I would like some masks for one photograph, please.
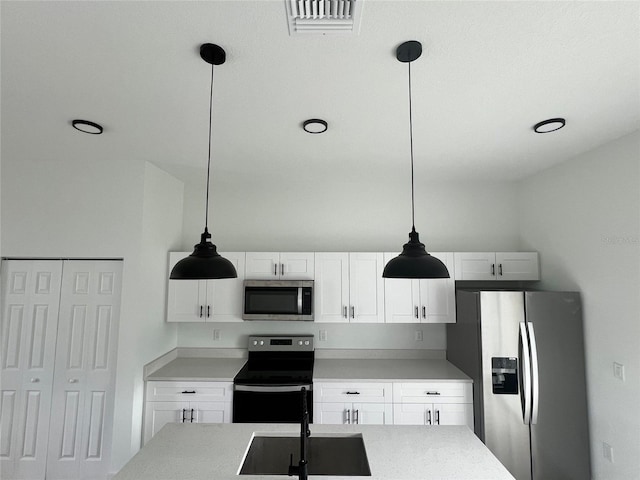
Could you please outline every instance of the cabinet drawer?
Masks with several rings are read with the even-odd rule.
[[[420,404],[435,403],[473,403],[472,388],[472,384],[467,382],[429,382],[427,383],[395,383],[393,389],[393,404],[404,403]]]
[[[231,402],[232,398],[232,382],[185,382],[163,381],[148,381],[146,401],[214,401]]]
[[[353,383],[349,383],[314,383],[314,401],[319,402],[347,402],[370,403],[392,403],[392,383],[377,383],[361,382]]]

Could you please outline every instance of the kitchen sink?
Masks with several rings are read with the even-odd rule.
[[[361,435],[347,435],[343,436],[312,436],[308,438],[308,475],[361,476],[371,476],[371,474],[363,440]],[[254,436],[239,473],[241,475],[287,475],[292,453],[293,464],[297,465],[300,458],[300,437],[276,436]]]

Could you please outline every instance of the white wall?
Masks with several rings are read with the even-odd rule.
[[[227,183],[214,184],[212,195],[214,208],[210,212],[210,229],[213,242],[223,251],[400,251],[411,228],[410,178],[347,179],[320,176],[296,185],[296,179],[239,178],[229,175]],[[517,191],[514,183],[432,183],[416,183],[416,229],[429,251],[517,250],[519,239],[517,217]],[[191,188],[185,194],[183,246],[188,251],[196,243],[203,228],[205,187],[199,190]]]
[[[640,414],[638,407],[640,392],[640,135],[636,132],[527,179],[520,184],[520,230],[523,248],[540,251],[543,288],[579,290],[583,298],[588,396],[590,420],[593,479],[627,480],[640,478]],[[623,363],[627,379],[623,382],[613,377],[613,362]],[[612,446],[614,451],[614,464],[603,458],[603,441]]]

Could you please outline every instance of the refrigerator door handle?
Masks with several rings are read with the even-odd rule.
[[[524,322],[520,322],[519,329],[519,336],[520,382],[521,389],[520,393],[523,412],[523,424],[530,424],[531,418],[531,377],[530,354],[526,326]]]
[[[534,326],[532,322],[527,322],[527,327],[530,347],[532,380],[531,384],[532,388],[532,405],[531,424],[533,425],[537,424],[538,417],[539,397],[539,375],[537,351],[537,346],[534,331]]]

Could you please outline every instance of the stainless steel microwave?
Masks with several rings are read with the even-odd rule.
[[[266,320],[313,321],[313,280],[291,280],[287,281],[267,280],[244,280],[244,302],[242,319],[247,320]]]

